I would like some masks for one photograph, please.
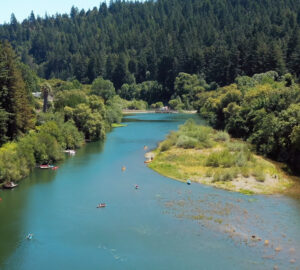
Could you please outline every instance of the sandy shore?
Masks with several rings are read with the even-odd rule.
[[[186,110],[182,110],[184,111],[181,111],[181,113],[188,114],[196,114],[197,112],[197,110],[188,110],[190,111]]]
[[[155,113],[155,111],[153,110],[123,110],[123,112],[122,110],[123,114],[142,114],[151,113]]]
[[[152,113],[156,113],[156,111],[154,110],[122,110],[123,114],[143,114]],[[196,110],[186,111],[188,110],[184,110],[177,113],[192,114],[196,114],[197,112]]]

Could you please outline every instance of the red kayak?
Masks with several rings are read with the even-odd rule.
[[[54,168],[54,166],[52,165],[40,165],[39,168],[43,169],[47,169]]]

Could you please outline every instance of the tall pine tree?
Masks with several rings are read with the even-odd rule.
[[[18,135],[26,132],[30,129],[34,127],[34,118],[33,111],[30,105],[28,93],[20,71],[17,64],[16,56],[11,46],[8,42],[3,42],[5,43],[0,43],[0,109],[4,109],[5,115],[3,111],[1,119],[7,119],[7,130],[6,134],[2,134],[3,137],[6,136],[11,139],[15,138]]]

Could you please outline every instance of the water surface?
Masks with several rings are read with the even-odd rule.
[[[300,269],[300,204],[299,200],[283,196],[248,196],[197,184],[187,185],[164,177],[147,168],[144,163],[144,145],[154,148],[166,135],[170,130],[174,130],[188,118],[192,117],[201,122],[197,116],[174,114],[143,114],[126,117],[127,127],[118,128],[109,133],[104,143],[90,143],[78,151],[75,157],[67,159],[57,171],[37,169],[15,189],[11,191],[0,191],[0,269],[10,270],[97,269],[120,269],[124,270],[143,269],[229,269],[272,269],[276,265],[281,269]],[[96,204],[106,201],[107,207],[103,209],[97,209]],[[32,241],[25,240],[27,233],[34,233]],[[126,166],[126,171],[122,173],[121,166]],[[269,246],[264,245],[264,240],[269,240]],[[140,187],[137,191],[134,187],[137,183]],[[279,246],[280,252],[274,251]]]

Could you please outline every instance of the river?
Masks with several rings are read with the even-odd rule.
[[[300,200],[284,196],[249,196],[217,189],[199,184],[188,185],[164,177],[149,169],[144,163],[144,144],[153,149],[171,130],[176,130],[178,125],[191,117],[201,122],[197,115],[167,114],[142,114],[127,116],[124,120],[128,126],[115,129],[107,135],[105,142],[90,143],[79,150],[75,156],[67,159],[57,171],[37,169],[14,190],[0,192],[0,270],[51,270],[55,269],[74,270],[118,269],[127,270],[141,269],[148,270],[173,269],[238,270],[267,269],[300,269]],[[97,203],[106,202],[106,208],[96,209]],[[24,238],[29,232],[34,234],[32,241]],[[121,170],[122,166],[126,166],[126,171]],[[268,245],[264,245],[266,240],[270,241]],[[135,189],[135,184],[139,185],[139,189]]]

